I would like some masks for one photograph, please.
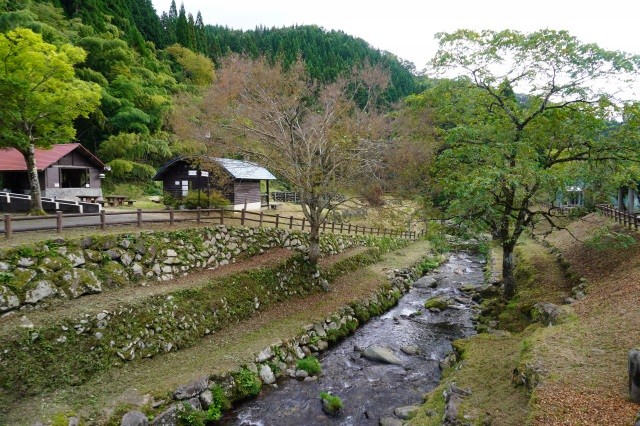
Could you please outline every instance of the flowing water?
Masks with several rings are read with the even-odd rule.
[[[378,425],[381,417],[393,416],[393,408],[420,403],[424,394],[437,386],[440,378],[439,362],[452,350],[451,341],[474,333],[472,324],[473,302],[459,288],[466,285],[480,286],[483,282],[483,262],[475,255],[463,252],[451,254],[447,262],[431,273],[416,281],[413,288],[401,298],[397,306],[382,316],[374,318],[358,329],[355,333],[321,355],[322,375],[317,381],[304,382],[286,378],[278,381],[278,387],[263,390],[257,398],[241,405],[222,420],[224,425]],[[365,348],[371,345],[389,346],[404,365],[383,364],[365,359],[353,347]],[[339,416],[331,417],[323,413],[319,394],[324,390],[340,397],[345,404]],[[423,307],[425,300],[438,296],[451,299],[452,305],[441,312],[430,312]],[[420,351],[415,355],[407,355],[399,349],[406,346],[417,346]]]

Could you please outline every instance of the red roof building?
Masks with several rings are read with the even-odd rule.
[[[47,197],[77,201],[79,196],[102,196],[101,185],[101,175],[106,167],[104,163],[79,143],[53,145],[51,149],[36,149],[36,165],[43,197]],[[0,149],[0,187],[2,191],[27,194],[30,192],[27,174],[27,167],[23,155],[17,150],[12,148]]]

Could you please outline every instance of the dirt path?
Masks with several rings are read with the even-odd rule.
[[[270,306],[253,317],[213,334],[194,347],[158,357],[124,365],[77,387],[60,389],[45,396],[24,400],[13,406],[5,421],[9,424],[31,424],[51,418],[53,414],[61,412],[73,412],[93,419],[98,423],[105,418],[104,407],[109,407],[120,401],[131,400],[140,395],[150,393],[158,397],[164,396],[178,386],[200,376],[225,372],[253,359],[255,353],[277,341],[297,336],[305,325],[326,317],[351,301],[367,297],[380,285],[386,282],[385,270],[408,266],[418,261],[428,253],[429,246],[426,241],[414,243],[403,249],[385,255],[382,261],[363,269],[343,276],[334,282],[330,293],[318,293],[304,297],[298,297]]]

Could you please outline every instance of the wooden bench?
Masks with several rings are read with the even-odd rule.
[[[277,210],[281,205],[281,203],[270,203],[269,206],[270,209],[273,210]]]
[[[133,204],[136,200],[133,200],[129,199],[124,201],[129,205],[127,206],[132,206]]]

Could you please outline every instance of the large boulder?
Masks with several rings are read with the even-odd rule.
[[[373,345],[366,348],[366,349],[361,352],[362,356],[370,360],[391,364],[402,365],[402,361],[396,356],[391,348],[383,346]]]

